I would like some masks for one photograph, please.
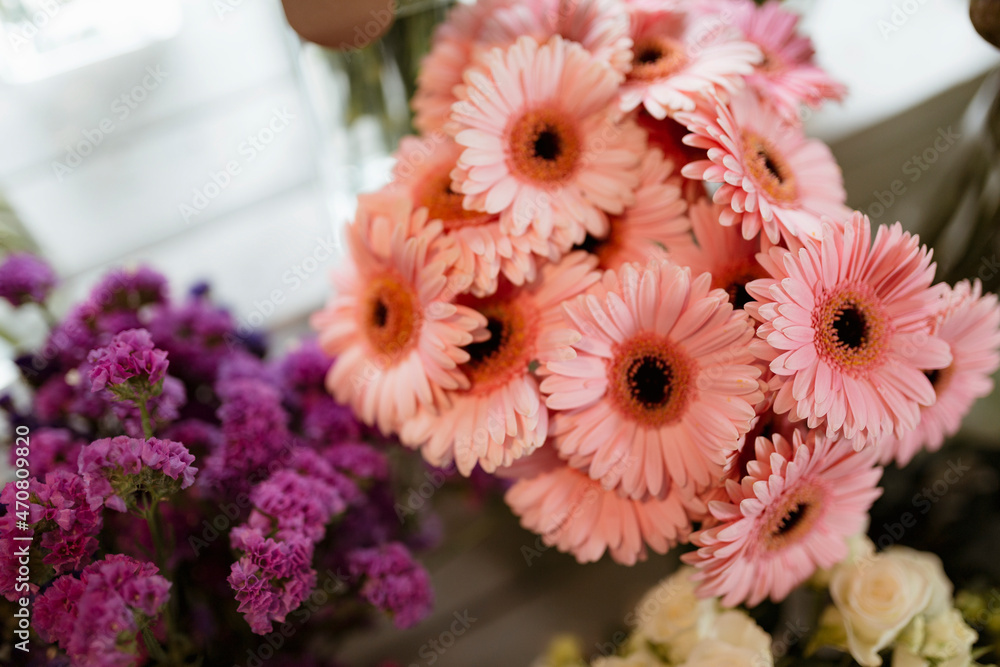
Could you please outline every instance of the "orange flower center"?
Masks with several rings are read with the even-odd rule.
[[[797,542],[810,533],[822,513],[822,506],[825,496],[822,488],[812,484],[801,486],[790,493],[778,503],[767,510],[764,516],[764,526],[762,543],[766,551],[777,551]]]
[[[794,175],[784,159],[768,140],[753,133],[746,133],[743,138],[745,147],[743,161],[748,174],[761,191],[766,193],[769,199],[776,202],[790,202],[796,199],[798,192]]]
[[[491,297],[483,300],[469,299],[467,304],[485,316],[490,336],[487,340],[470,344],[464,347],[471,359],[460,367],[471,382],[470,392],[485,393],[505,384],[516,377],[526,374],[533,355],[538,328],[538,312],[527,300]]]
[[[415,343],[421,322],[419,299],[414,290],[393,274],[386,274],[372,281],[362,304],[360,325],[366,334],[371,345],[376,351],[389,357],[394,363]]]
[[[697,370],[694,361],[676,345],[664,337],[648,332],[643,332],[614,347],[612,359],[608,363],[609,395],[612,402],[623,415],[643,426],[655,428],[674,422],[683,416],[692,393],[692,386]]]
[[[463,205],[464,195],[452,191],[452,182],[449,165],[445,164],[433,172],[416,188],[415,197],[417,206],[427,207],[429,220],[441,220],[445,232],[456,230],[467,226],[479,225],[492,220],[494,216],[478,211],[466,210]]]
[[[684,47],[679,41],[665,37],[646,37],[638,40],[634,46],[633,53],[632,68],[626,78],[636,81],[652,81],[668,77],[676,73],[686,65],[688,60]]]
[[[881,363],[892,329],[891,325],[880,301],[867,286],[858,285],[841,288],[831,294],[822,295],[812,315],[812,326],[814,330],[814,342],[817,352],[823,359],[843,372],[852,373],[866,372]]]
[[[526,113],[514,122],[509,132],[509,164],[514,173],[528,180],[553,184],[564,181],[575,171],[582,153],[582,147],[576,130],[566,117],[555,109],[537,109]]]

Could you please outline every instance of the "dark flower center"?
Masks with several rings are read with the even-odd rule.
[[[855,350],[861,347],[865,343],[868,331],[867,323],[864,314],[854,307],[848,307],[839,311],[839,315],[834,320],[833,326],[837,339],[850,349]]]
[[[557,160],[561,152],[561,140],[559,134],[550,128],[546,128],[539,133],[534,145],[534,152],[536,157],[549,161]]]
[[[466,364],[473,368],[477,368],[484,364],[497,355],[503,346],[505,337],[505,330],[504,323],[499,319],[489,316],[487,326],[490,333],[490,338],[484,341],[471,343],[463,348],[470,354],[470,359]]]
[[[670,399],[672,388],[673,370],[660,357],[643,357],[633,361],[632,365],[629,371],[629,381],[632,389],[633,399],[650,409],[662,406]]]
[[[388,309],[383,300],[379,298],[374,305],[372,312],[372,324],[378,328],[383,328],[386,326],[388,317]]]

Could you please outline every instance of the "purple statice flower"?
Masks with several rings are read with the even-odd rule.
[[[260,381],[249,379],[237,379],[232,381],[216,384],[216,391],[223,402],[217,412],[222,427],[224,445],[207,460],[205,483],[214,488],[219,487],[236,493],[248,491],[252,477],[260,477],[262,472],[282,458],[285,448],[290,446],[292,438],[288,430],[288,416],[281,404],[281,397],[276,388]]]
[[[386,480],[389,473],[388,461],[383,453],[367,444],[359,442],[346,442],[329,447],[323,451],[324,457],[340,470],[357,480]]]
[[[130,666],[138,663],[140,655],[137,636],[142,626],[158,616],[169,599],[170,584],[151,563],[140,562],[130,557],[116,554],[90,565],[82,571],[79,579],[65,574],[35,600],[35,627],[43,640],[57,644],[67,652],[75,665],[88,666]]]
[[[279,365],[279,371],[285,385],[291,394],[298,395],[304,392],[314,390],[324,391],[325,378],[333,362],[332,358],[323,351],[314,337],[302,341],[298,347],[287,354],[281,361]]]
[[[216,381],[218,385],[223,386],[238,380],[254,380],[275,386],[278,381],[275,371],[267,364],[257,357],[241,350],[237,350],[222,360],[219,365]]]
[[[161,392],[156,396],[147,399],[146,404],[154,431],[176,420],[187,399],[185,386],[180,380],[168,375],[163,380]],[[133,400],[124,402],[113,402],[111,406],[112,411],[122,424],[124,430],[127,435],[140,438],[144,436],[140,410]]]
[[[31,432],[30,441],[31,445],[27,457],[32,475],[36,479],[43,478],[49,472],[60,470],[75,471],[77,458],[81,447],[86,443],[82,441],[70,430],[63,428],[40,427]],[[15,447],[10,449],[10,459],[12,466],[16,458],[15,453]]]
[[[234,329],[235,325],[232,316],[225,310],[213,305],[208,299],[196,295],[187,299],[182,305],[163,304],[153,308],[147,326],[157,346],[167,351],[179,371],[185,378],[198,382],[209,382],[215,377],[219,364],[231,351],[233,346],[242,347],[235,338]]]
[[[359,439],[362,433],[361,426],[348,406],[338,403],[328,393],[314,393],[301,396],[302,429],[305,436],[321,447],[334,443],[346,442]]]
[[[47,380],[36,392],[34,398],[34,414],[42,421],[52,423],[64,423],[74,419],[83,418],[92,421],[100,420],[108,411],[109,405],[105,397],[91,392],[89,384],[80,377],[80,373],[74,370],[69,373],[56,375]]]
[[[400,543],[391,542],[377,547],[357,550],[347,554],[347,566],[350,576],[361,585],[360,594],[372,605],[390,614],[396,626],[400,628],[412,627],[430,612],[433,597],[429,577],[425,569],[413,559],[408,549]]]
[[[92,558],[98,547],[97,537],[103,526],[101,514],[89,505],[85,481],[79,475],[65,471],[57,471],[47,474],[43,483],[33,485],[33,502],[31,506],[31,516],[36,534],[42,533],[40,544],[45,553],[42,562],[52,567],[57,575],[78,570]]]
[[[326,483],[318,477],[307,474],[301,474],[293,470],[285,469],[276,472],[253,488],[250,499],[257,511],[251,515],[250,524],[254,525],[263,520],[270,529],[268,533],[280,539],[296,534],[301,535],[314,542],[320,542],[326,531],[326,526],[334,516],[341,514],[348,505],[336,488]]]
[[[296,471],[303,475],[315,478],[333,489],[350,505],[363,501],[364,495],[358,484],[346,473],[340,469],[322,453],[304,446],[299,446],[291,450],[287,463],[287,469]]]
[[[197,469],[192,465],[194,458],[182,444],[174,441],[151,438],[147,440],[119,436],[98,440],[83,448],[78,461],[79,471],[85,480],[89,504],[95,509],[103,505],[123,513],[136,502],[136,494],[144,492],[156,499],[163,498],[192,485]]]
[[[253,632],[263,635],[271,632],[274,622],[284,622],[286,615],[300,606],[316,586],[316,573],[311,566],[314,544],[305,537],[294,535],[282,540],[266,537],[260,529],[247,526],[238,526],[230,533],[230,542],[233,549],[242,554],[232,566],[230,575],[227,580],[235,593],[239,612],[243,613]]]
[[[86,303],[94,304],[102,313],[121,312],[129,312],[136,313],[145,306],[167,302],[168,287],[166,279],[162,274],[146,266],[140,266],[133,271],[125,269],[115,269],[104,275],[92,290]]]
[[[184,420],[172,423],[164,429],[163,434],[164,438],[180,442],[199,459],[221,450],[225,444],[222,432],[218,425],[198,419],[184,419]]]
[[[81,580],[69,575],[58,577],[33,603],[33,623],[36,630],[44,641],[51,643],[67,643],[73,631],[77,616],[77,605],[87,585]]]
[[[108,345],[91,351],[87,359],[91,365],[88,376],[91,383],[92,391],[97,392],[109,385],[113,392],[120,385],[130,383],[133,395],[136,388],[147,386],[151,388],[163,380],[169,364],[166,352],[155,347],[148,331],[144,329],[129,329],[116,334]]]
[[[8,255],[0,266],[0,297],[10,302],[13,306],[17,307],[29,302],[38,303],[44,302],[57,280],[56,276],[48,264],[33,254],[20,252]]]

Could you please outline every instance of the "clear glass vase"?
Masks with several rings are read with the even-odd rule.
[[[374,190],[389,182],[392,164],[392,155],[402,137],[412,132],[409,101],[414,91],[420,61],[429,50],[434,29],[444,18],[453,0],[405,0],[398,4],[392,26],[380,39],[365,44],[364,27],[356,31],[358,38],[351,49],[335,50],[308,43],[301,44],[299,55],[300,70],[315,119],[320,140],[320,176],[334,220],[340,221],[353,214],[357,194]],[[374,21],[379,21],[379,12],[373,12]]]

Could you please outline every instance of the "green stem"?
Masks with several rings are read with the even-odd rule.
[[[168,571],[163,537],[160,527],[158,504],[160,499],[151,499],[149,504],[143,512],[146,519],[154,547],[155,561],[161,575],[170,581],[174,580],[172,574]],[[176,625],[174,619],[174,606],[175,599],[172,594],[166,605],[164,612],[164,618],[166,626],[167,647],[169,655],[152,656],[164,664],[178,664],[183,661],[182,656],[183,652],[179,644],[179,638],[176,633]]]
[[[153,429],[148,408],[148,397],[143,393],[136,397],[135,401],[139,409],[144,436],[147,440],[153,436]]]

